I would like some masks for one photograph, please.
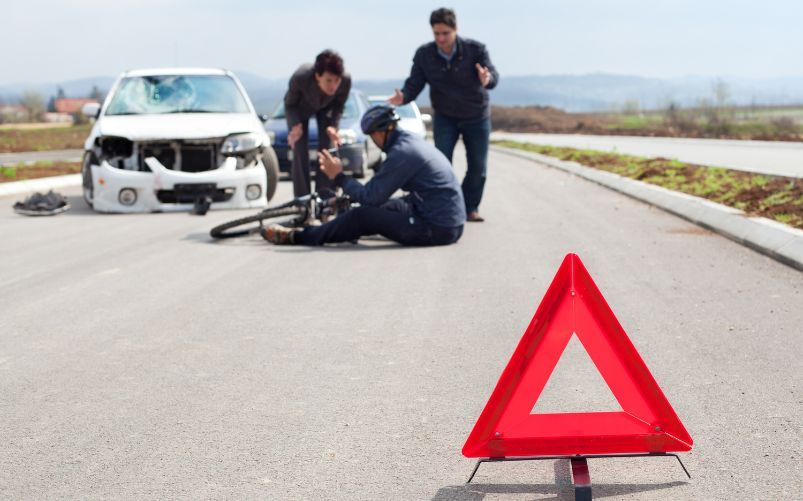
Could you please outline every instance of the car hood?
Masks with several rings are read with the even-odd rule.
[[[262,124],[256,116],[251,114],[227,113],[183,113],[179,114],[104,116],[100,119],[99,129],[100,135],[125,137],[133,141],[179,139],[198,139],[218,137],[224,137],[232,133],[249,132],[262,132]]]

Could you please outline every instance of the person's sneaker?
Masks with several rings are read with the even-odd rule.
[[[294,239],[293,237],[295,230],[278,224],[271,224],[266,227],[260,229],[260,233],[263,239],[276,245],[290,245],[294,244]]]
[[[467,221],[472,222],[483,222],[484,218],[480,215],[478,211],[472,211],[467,213]]]

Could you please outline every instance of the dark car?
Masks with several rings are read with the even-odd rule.
[[[381,151],[368,136],[362,133],[360,126],[360,119],[369,106],[368,100],[362,92],[356,90],[352,90],[348,99],[340,122],[338,132],[341,142],[339,153],[345,171],[357,178],[363,178],[368,168],[373,168],[381,161]],[[288,147],[287,138],[288,130],[284,112],[284,104],[280,102],[271,116],[265,123],[265,128],[272,140],[273,148],[278,156],[280,172],[289,174],[291,170],[293,152]],[[314,172],[318,169],[317,151],[318,145],[317,120],[311,119],[309,125],[310,170]]]

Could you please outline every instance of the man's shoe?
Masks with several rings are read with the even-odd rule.
[[[266,227],[260,229],[260,233],[263,239],[276,245],[290,245],[294,244],[294,239],[293,237],[296,230],[277,224],[271,224]]]
[[[478,211],[472,211],[467,213],[467,221],[472,222],[483,222],[484,218],[480,215]]]

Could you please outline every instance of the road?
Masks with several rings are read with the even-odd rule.
[[[98,215],[84,208],[77,189],[68,190],[74,209],[54,218],[27,218],[11,213],[13,197],[0,200],[0,431],[0,498],[119,498],[404,499],[468,500],[573,499],[566,461],[484,465],[471,486],[463,485],[475,462],[461,456],[460,449],[566,252],[578,253],[694,439],[694,450],[682,456],[694,479],[689,481],[671,458],[591,460],[590,467],[595,496],[613,499],[792,499],[803,482],[801,462],[803,274],[671,215],[562,172],[493,152],[481,224],[470,225],[458,245],[432,249],[402,248],[379,239],[329,248],[273,247],[255,239],[213,244],[206,235],[210,227],[244,212],[212,212],[204,217],[182,214]],[[580,346],[569,347],[535,410],[614,410],[616,405]],[[277,199],[289,198],[290,184],[281,183]]]
[[[42,161],[68,161],[77,162],[81,161],[83,150],[77,149],[72,149],[68,150],[57,150],[34,152],[10,153],[0,153],[0,166],[5,165],[14,165],[20,163],[30,163]]]
[[[492,138],[497,139],[507,139],[542,144],[608,151],[612,151],[639,156],[671,158],[686,162],[782,176],[803,177],[803,142],[783,142],[698,139],[690,138],[668,138],[617,136],[598,136],[573,134],[541,134],[494,132]]]

